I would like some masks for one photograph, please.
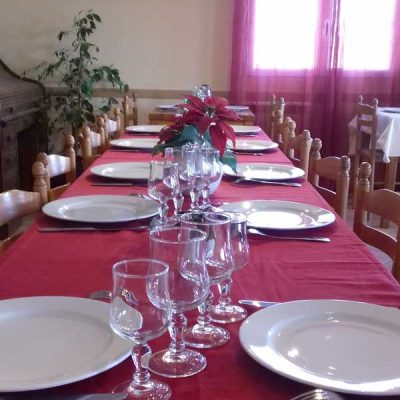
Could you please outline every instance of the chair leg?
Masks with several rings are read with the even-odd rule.
[[[390,162],[386,165],[385,170],[385,175],[384,188],[394,191],[395,189],[396,178],[398,161],[400,159],[397,157],[390,157]],[[389,227],[389,223],[388,221],[381,218],[380,223],[380,227],[383,228],[387,228]]]

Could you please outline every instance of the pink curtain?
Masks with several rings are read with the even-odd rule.
[[[253,67],[253,40],[255,8],[255,0],[235,0],[233,34],[230,100],[232,104],[249,104],[256,115],[256,123],[268,130],[267,104],[272,93],[285,98],[286,106],[285,115],[291,116],[296,122],[298,133],[305,129],[310,129],[312,137],[321,137],[324,155],[339,155],[346,154],[348,150],[348,132],[347,125],[354,115],[355,106],[359,93],[364,96],[365,101],[370,101],[375,97],[379,99],[379,104],[383,106],[400,106],[400,1],[396,1],[396,10],[391,67],[389,71],[347,71],[343,69],[342,59],[343,51],[346,41],[345,34],[341,22],[341,0],[319,0],[317,33],[315,39],[315,63],[312,69],[295,71],[273,70],[261,70]],[[279,40],[279,31],[273,40]]]

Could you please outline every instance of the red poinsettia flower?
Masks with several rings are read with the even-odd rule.
[[[227,138],[231,139],[235,146],[235,136],[233,128],[229,124],[223,121],[232,120],[236,120],[240,119],[236,113],[227,109],[228,101],[221,97],[207,97],[203,100],[191,95],[187,96],[188,103],[178,105],[178,107],[182,107],[187,110],[179,120],[185,124],[195,125],[200,135],[202,135],[209,129],[211,142],[212,145],[219,150],[221,155],[223,154],[226,146]]]

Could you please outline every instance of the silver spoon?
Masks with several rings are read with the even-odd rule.
[[[259,230],[260,229],[252,228],[248,228],[247,231],[252,234],[258,235],[273,239],[282,240],[287,240],[306,241],[321,242],[325,242],[327,243],[331,241],[330,238],[324,237],[310,237],[288,236],[281,236],[268,234]]]

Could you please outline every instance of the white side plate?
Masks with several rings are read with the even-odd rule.
[[[235,133],[238,134],[247,134],[256,133],[261,131],[261,128],[258,126],[252,126],[236,125],[232,125],[232,129],[233,128]]]
[[[133,125],[125,128],[125,130],[129,132],[130,133],[137,133],[154,134],[158,134],[165,125]]]
[[[149,176],[149,162],[121,162],[117,163],[101,164],[90,168],[91,173],[98,176],[115,179],[143,180],[148,180]]]
[[[270,141],[260,140],[254,140],[236,139],[236,147],[233,147],[233,144],[231,140],[228,140],[227,145],[228,148],[233,150],[247,152],[245,151],[250,151],[254,152],[261,151],[270,150],[278,148],[278,144],[274,142]]]
[[[335,219],[335,215],[331,212],[325,209],[312,205],[295,202],[276,200],[255,200],[251,201],[244,201],[225,204],[219,207],[226,211],[234,211],[241,212],[247,215],[248,226],[264,229],[285,230],[291,230],[310,229],[322,227],[333,223]]]
[[[314,386],[330,389],[341,392],[368,395],[400,395],[400,389],[400,313],[398,309],[357,302],[334,300],[305,300],[278,304],[259,311],[253,314],[244,321],[240,329],[240,341],[244,349],[255,361],[285,377]]]
[[[233,105],[230,105],[226,106],[227,109],[233,111],[238,112],[242,111],[246,111],[250,109],[249,108],[248,106],[239,106]]]
[[[132,343],[122,339],[112,332],[108,322],[109,304],[89,299],[68,297],[33,297],[29,298],[19,298],[0,301],[0,392],[24,391],[48,388],[62,385],[88,378],[113,367],[128,357],[132,348]]]
[[[159,140],[158,138],[131,138],[127,139],[121,139],[111,140],[110,143],[113,146],[121,147],[125,148],[144,149],[151,149],[156,145]]]
[[[114,223],[131,221],[139,219],[151,217],[158,213],[157,203],[154,201],[137,197],[131,196],[101,195],[91,195],[87,196],[79,196],[59,199],[48,203],[43,206],[42,212],[48,216],[58,219],[70,221],[93,223]]]
[[[236,172],[224,163],[223,170],[224,174],[229,176],[236,177],[242,177],[265,180],[285,180],[299,178],[304,176],[304,170],[293,166],[289,164],[288,165],[284,164],[264,163],[238,163],[236,167]]]
[[[158,105],[156,106],[158,109],[165,110],[175,111],[177,109],[176,105],[166,104],[161,104],[163,105]]]

